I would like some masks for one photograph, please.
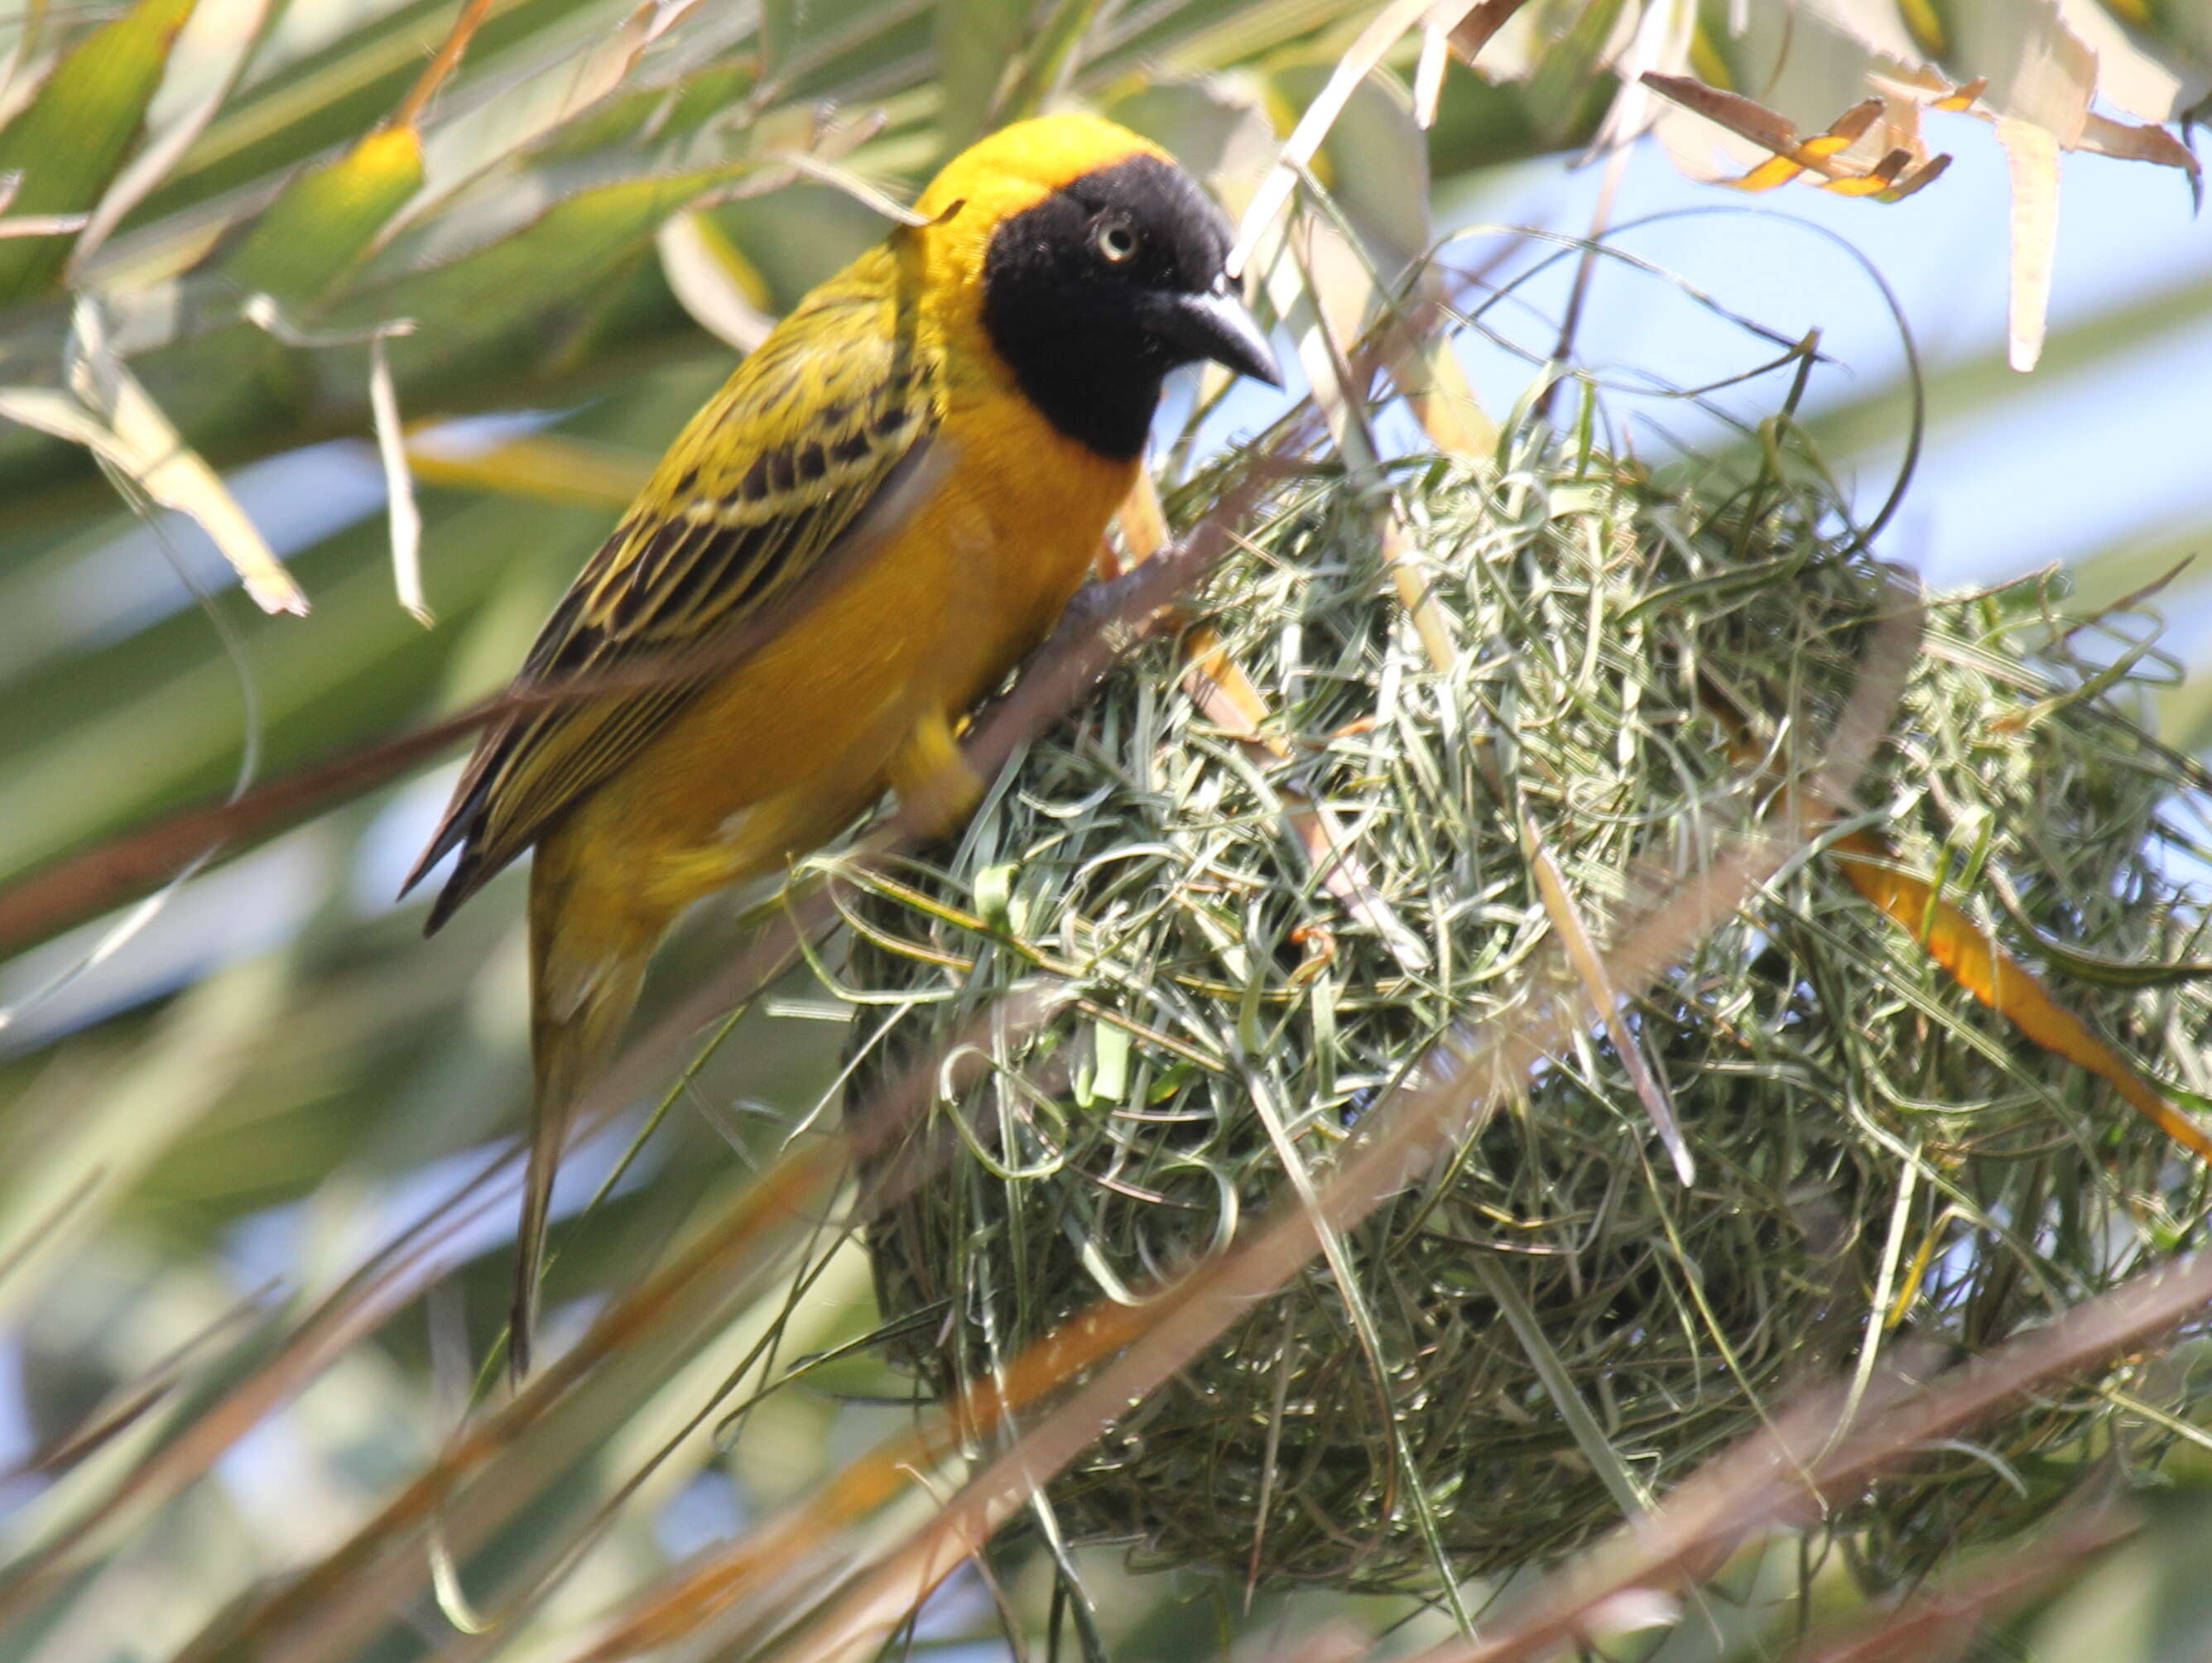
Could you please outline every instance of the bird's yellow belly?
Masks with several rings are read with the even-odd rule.
[[[1035,421],[1000,423],[987,414],[949,421],[935,443],[951,451],[929,459],[942,480],[909,518],[740,667],[698,695],[651,744],[583,802],[556,839],[579,854],[590,848],[593,883],[612,883],[644,910],[663,913],[726,884],[771,870],[824,841],[883,791],[894,761],[920,725],[963,714],[1048,633],[1090,567],[1109,517],[1133,482],[1135,464],[1109,462],[1053,435],[1041,446]]]

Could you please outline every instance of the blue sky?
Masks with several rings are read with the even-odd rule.
[[[1792,222],[1832,229],[1860,251],[1894,288],[1930,369],[2002,348],[2006,323],[2008,189],[2002,155],[1984,123],[1939,117],[1929,137],[1954,154],[1951,170],[1930,189],[1895,205],[1842,197],[1801,184],[1753,197],[1685,179],[1654,145],[1639,148],[1626,166],[1615,222],[1685,208],[1737,208],[1746,212],[1671,221],[1625,235],[1620,246],[1676,273],[1732,308],[1792,337],[1816,325],[1838,367],[1814,383],[1814,406],[1881,386],[1901,373],[1903,352],[1876,288],[1849,255]],[[2125,529],[2212,525],[2212,317],[2084,375],[2039,372],[2021,378],[2018,396],[1985,420],[1936,428],[1890,549],[1942,585],[1978,581],[2097,551]],[[2051,319],[2052,333],[2121,302],[2212,278],[2212,220],[2193,217],[2185,179],[2175,170],[2077,155],[2065,160]],[[1692,381],[1756,356],[1742,337],[1701,315],[1653,280],[1614,267],[1601,270],[1580,343],[1590,361],[1638,365]],[[1602,169],[1563,173],[1543,165],[1476,207],[1479,218],[1586,230]],[[1509,396],[1514,371],[1477,362],[1482,391]],[[1886,492],[1888,475],[1875,458],[1858,458],[1863,481]]]

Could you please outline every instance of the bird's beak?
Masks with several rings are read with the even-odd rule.
[[[1211,360],[1237,373],[1279,387],[1282,384],[1278,363],[1264,334],[1232,287],[1223,277],[1208,293],[1168,295],[1162,333],[1194,359]]]

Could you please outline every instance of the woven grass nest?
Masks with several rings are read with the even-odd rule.
[[[909,1317],[901,1356],[935,1393],[981,1375],[1087,1303],[1127,1297],[1218,1247],[1286,1187],[1267,1115],[1316,1174],[1449,1025],[1510,1019],[1547,962],[1552,927],[1515,822],[1527,812],[1597,938],[1664,873],[1692,874],[1755,806],[1759,768],[1817,746],[1857,675],[1880,585],[1817,467],[1725,488],[1709,472],[1668,483],[1527,424],[1483,463],[1411,458],[1365,489],[1321,470],[1285,491],[1195,604],[1267,701],[1287,758],[1238,742],[1185,696],[1180,645],[1155,640],[1008,772],[957,844],[876,884],[843,973],[866,1072],[947,1042],[1012,986],[1059,977],[1082,996],[921,1131],[943,1168],[874,1226],[872,1240],[885,1320]],[[1914,1340],[1975,1350],[2054,1314],[2196,1232],[2207,1174],[2092,1074],[2045,1051],[1964,991],[1843,877],[1832,850],[1797,862],[1628,1010],[1696,1163],[1684,1186],[1601,1027],[1576,1040],[1435,1172],[1350,1236],[1351,1288],[1318,1261],[1119,1424],[1049,1495],[1070,1538],[1133,1539],[1134,1561],[1378,1590],[1541,1563],[1588,1537],[1739,1435],[1791,1388]],[[2107,1041],[2166,1086],[2212,1093],[2195,776],[2139,728],[2145,619],[2069,619],[2062,580],[2048,574],[1930,601],[1923,649],[1892,734],[1857,792],[1901,868],[1929,877]],[[2092,1462],[2147,1465],[2193,1408],[2181,1370],[2142,1362],[2045,1398],[1883,1484],[1832,1525],[1869,1581],[1910,1575],[1952,1545],[2022,1524]],[[1328,804],[1406,939],[1349,913],[1285,828],[1283,791],[1296,783]],[[1376,535],[1387,489],[1457,648],[1439,672],[1412,628]],[[1354,1338],[1358,1307],[1376,1332],[1378,1369]],[[1198,481],[1177,507],[1196,513],[1219,479]]]

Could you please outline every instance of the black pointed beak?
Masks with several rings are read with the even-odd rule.
[[[1210,292],[1200,294],[1181,293],[1164,296],[1160,332],[1176,347],[1188,354],[1188,361],[1207,360],[1279,388],[1283,384],[1277,361],[1267,338],[1232,287],[1223,277]]]

